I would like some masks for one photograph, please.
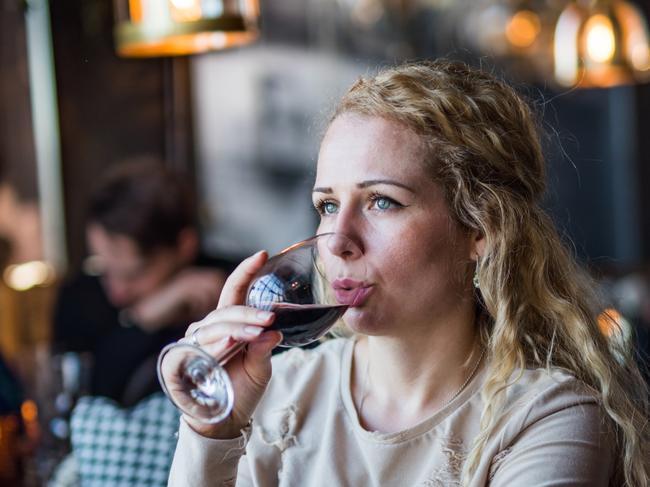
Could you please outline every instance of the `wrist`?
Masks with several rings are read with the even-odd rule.
[[[218,440],[227,440],[243,438],[247,441],[250,436],[252,429],[252,419],[249,419],[247,423],[243,424],[237,424],[229,418],[221,423],[213,425],[199,422],[186,415],[181,415],[184,421],[195,433],[208,438]]]

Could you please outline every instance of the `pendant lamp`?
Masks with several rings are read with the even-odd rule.
[[[556,25],[553,45],[554,57],[554,76],[558,83],[567,86],[594,87],[607,87],[644,81],[650,79],[650,49],[647,25],[641,11],[631,3],[623,0],[612,0],[588,1],[573,1],[561,12]]]
[[[256,41],[258,34],[259,5],[257,0],[114,0],[116,23],[114,31],[117,54],[123,57],[149,57],[185,55],[240,46]]]

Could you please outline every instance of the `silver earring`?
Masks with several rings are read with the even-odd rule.
[[[473,277],[473,284],[476,289],[480,289],[479,274],[479,259],[477,255],[475,271]]]

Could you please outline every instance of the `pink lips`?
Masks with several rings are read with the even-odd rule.
[[[348,278],[334,280],[332,285],[336,299],[340,304],[345,304],[351,307],[357,307],[363,305],[363,304],[372,291],[372,287],[363,282]]]

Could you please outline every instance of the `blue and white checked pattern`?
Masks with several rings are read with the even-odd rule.
[[[78,464],[82,487],[113,487],[166,486],[169,471],[177,439],[176,434],[179,422],[179,412],[163,394],[156,394],[145,399],[130,409],[122,409],[112,400],[101,397],[85,397],[80,399],[72,414],[71,425],[71,438],[74,455]]]

